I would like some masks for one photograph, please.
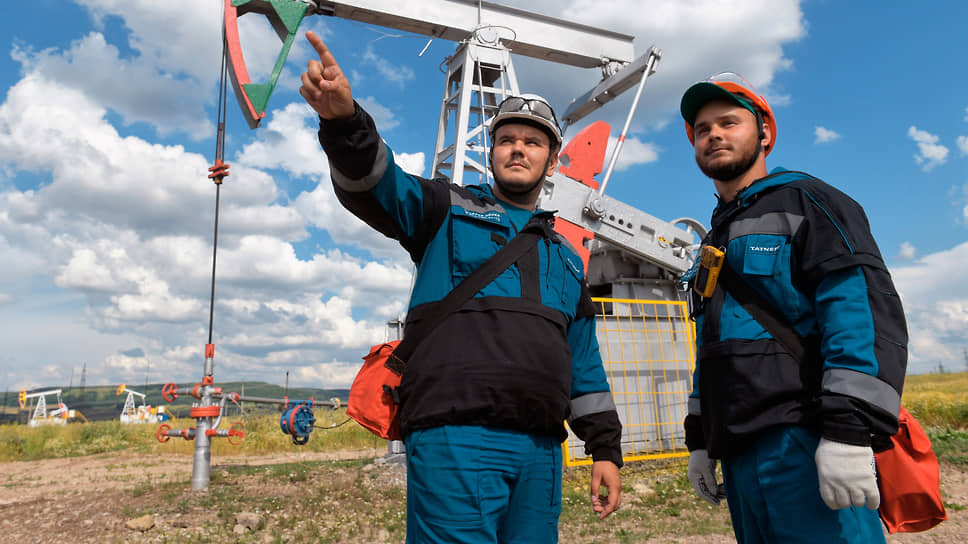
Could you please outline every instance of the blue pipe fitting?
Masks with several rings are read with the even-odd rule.
[[[281,417],[280,422],[280,426],[283,433],[291,436],[294,444],[299,445],[303,445],[307,443],[315,423],[315,417],[308,404],[298,404],[286,410]]]

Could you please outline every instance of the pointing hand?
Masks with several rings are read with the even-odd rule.
[[[306,37],[319,56],[319,60],[310,60],[306,71],[301,76],[302,84],[298,90],[309,105],[324,119],[329,120],[350,118],[355,112],[355,107],[349,82],[341,70],[331,52],[319,37],[311,31],[307,31]]]

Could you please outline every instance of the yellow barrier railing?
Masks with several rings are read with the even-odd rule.
[[[688,317],[686,302],[605,298],[592,298],[598,306],[597,332],[601,352],[613,397],[623,428],[622,437],[623,459],[629,461],[687,456],[683,426],[691,385],[691,379],[695,357],[695,327]],[[569,430],[569,436],[563,446],[565,465],[572,466],[591,464],[592,459],[584,453],[584,443]]]

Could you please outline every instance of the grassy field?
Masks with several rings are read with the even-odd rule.
[[[117,419],[128,396],[124,393],[117,395],[118,385],[96,385],[83,388],[52,386],[26,392],[29,393],[62,389],[61,400],[70,408],[78,411],[91,421],[96,421]],[[227,382],[216,384],[227,392],[236,392],[251,397],[280,398],[287,396],[292,399],[306,399],[313,398],[320,402],[324,402],[333,397],[339,398],[344,405],[349,394],[347,389],[287,388],[263,382]],[[137,399],[137,404],[145,403],[151,406],[165,406],[167,410],[180,417],[187,417],[190,406],[186,400],[195,384],[191,383],[178,384],[179,399],[172,403],[165,401],[161,394],[163,383],[151,383],[149,384],[128,384],[129,388],[145,395],[144,401]],[[18,403],[18,391],[8,391],[0,393],[0,423],[25,423],[29,415],[28,411],[20,409]],[[45,398],[49,406],[55,401],[55,396],[51,395]],[[31,406],[37,401],[30,399]],[[249,407],[257,406],[249,403]]]
[[[246,511],[264,512],[266,528],[280,542],[400,542],[405,534],[405,492],[399,470],[375,469],[371,458],[355,460],[292,462],[255,466],[240,464],[213,469],[208,493],[191,493],[189,479],[136,476],[126,493],[124,516],[131,518],[148,513],[164,518],[198,515],[185,531],[195,531],[164,536],[172,542],[187,538],[196,542],[265,542],[265,532],[242,537],[232,533],[235,513]],[[662,461],[629,463],[623,470],[623,508],[605,524],[596,519],[588,504],[589,467],[566,468],[563,474],[561,531],[563,542],[580,543],[607,540],[619,543],[643,542],[656,537],[728,538],[731,532],[727,509],[711,507],[695,497],[686,475],[685,458]],[[172,437],[166,444],[155,440],[155,425],[123,425],[114,420],[30,428],[23,425],[0,425],[0,462],[37,460],[100,454],[106,458],[134,454],[148,462],[167,454],[190,459],[195,442]],[[968,469],[968,373],[910,376],[901,402],[925,426],[940,460]],[[344,409],[317,408],[316,427],[307,445],[295,447],[279,427],[279,413],[251,415],[243,419],[246,435],[241,445],[233,446],[224,439],[212,440],[212,457],[277,454],[297,451],[330,452],[353,450],[385,451],[385,443],[346,418]],[[193,420],[183,418],[169,423],[173,429],[194,426]],[[225,418],[222,429],[239,418]],[[964,505],[948,504],[950,510],[962,509]]]
[[[0,425],[0,461],[28,461],[48,458],[71,457],[126,450],[147,454],[192,454],[195,442],[173,437],[163,444],[154,437],[158,425],[146,424],[123,425],[116,420],[29,427],[22,425]],[[280,427],[280,413],[262,413],[246,418],[223,418],[220,428],[227,428],[236,421],[243,422],[245,437],[238,447],[223,439],[212,439],[212,455],[259,455],[301,448],[310,451],[331,451],[381,447],[384,442],[347,418],[343,409],[317,408],[314,412],[316,423],[308,443],[302,446],[294,446],[288,436],[283,434]],[[194,426],[194,421],[186,418],[166,422],[173,430]]]
[[[906,379],[905,389],[902,399],[902,404],[924,427],[932,441],[934,450],[940,459],[946,460],[962,466],[968,466],[968,371],[959,373],[933,374],[910,376]]]
[[[56,457],[72,457],[128,449],[146,453],[191,453],[194,447],[193,442],[174,437],[164,445],[155,439],[155,425],[121,425],[115,417],[110,420],[50,426],[28,427],[21,425],[0,425],[0,461],[32,460]],[[902,403],[919,421],[931,437],[939,456],[954,462],[966,463],[968,453],[968,372],[956,373],[917,375],[907,377]],[[290,439],[280,431],[278,412],[250,412],[250,417],[223,417],[222,429],[236,421],[242,421],[247,435],[240,446],[233,446],[222,440],[213,440],[213,455],[242,454],[265,454],[288,450],[293,447]],[[384,442],[346,418],[344,409],[337,410],[321,407],[314,410],[317,422],[308,444],[303,447],[311,451],[327,451],[364,448],[379,448]],[[261,389],[249,385],[248,394],[254,396],[279,394],[278,386]],[[193,426],[195,422],[183,416],[167,423],[174,429]],[[106,402],[112,392],[100,387],[95,396]],[[291,391],[295,394],[304,393],[308,396],[329,393],[321,390]]]
[[[926,427],[947,427],[964,428],[968,418],[968,372],[943,374],[930,374],[910,376],[906,379],[905,388],[902,398],[902,404]]]

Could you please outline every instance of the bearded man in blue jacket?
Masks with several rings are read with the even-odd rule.
[[[620,503],[621,426],[613,403],[595,335],[595,308],[588,295],[581,258],[553,228],[553,213],[535,208],[544,180],[555,169],[562,136],[551,107],[540,97],[528,95],[504,99],[491,119],[491,162],[495,185],[464,186],[408,175],[394,162],[392,151],[381,139],[371,118],[353,99],[349,84],[330,51],[313,32],[306,36],[319,55],[302,75],[301,94],[320,116],[319,140],[330,161],[334,190],[342,205],[376,230],[399,241],[418,265],[404,333],[434,314],[437,302],[525,227],[543,232],[540,242],[422,339],[407,362],[400,387],[400,423],[407,454],[407,543],[557,543],[561,507],[561,442],[566,436],[564,420],[584,442],[593,462],[590,488],[593,509],[603,519],[616,509]]]
[[[722,271],[717,286],[704,285],[712,276],[696,266],[683,278],[693,286],[692,307],[697,329],[697,362],[685,425],[690,479],[698,495],[714,505],[726,497],[737,539],[740,543],[876,543],[885,541],[877,510],[880,501],[872,452],[896,431],[907,358],[907,331],[900,300],[876,244],[862,207],[839,190],[805,173],[778,168],[768,173],[765,162],[776,141],[776,121],[768,102],[737,74],[722,74],[691,86],[682,96],[681,111],[698,166],[713,182],[719,196],[705,244],[725,253],[724,262],[776,318],[800,338],[805,352],[791,348],[788,334],[773,335],[724,284]],[[721,461],[725,485],[716,484],[716,461]]]

